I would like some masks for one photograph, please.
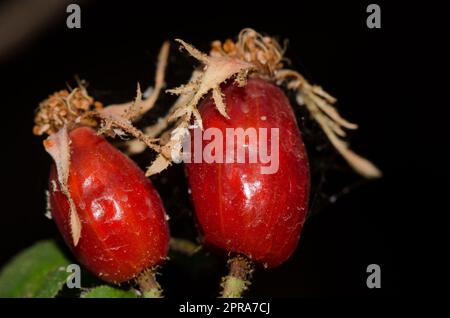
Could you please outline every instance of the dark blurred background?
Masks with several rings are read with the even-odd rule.
[[[435,152],[448,144],[445,126],[438,124],[448,99],[431,100],[449,91],[440,89],[440,84],[448,85],[447,65],[437,63],[438,56],[445,56],[442,41],[449,38],[439,13],[444,11],[436,4],[418,7],[406,2],[397,7],[380,1],[382,16],[382,29],[367,29],[366,1],[334,4],[305,1],[291,3],[280,1],[270,4],[243,2],[182,2],[168,1],[161,3],[138,1],[5,1],[0,7],[0,58],[2,147],[0,241],[0,265],[16,253],[39,239],[59,238],[55,225],[45,217],[45,193],[51,160],[42,147],[42,139],[32,135],[33,117],[39,102],[53,92],[75,84],[74,75],[87,80],[90,94],[104,103],[122,102],[134,97],[137,82],[146,87],[153,84],[156,57],[162,41],[179,37],[206,51],[211,40],[235,37],[241,28],[248,27],[290,41],[287,53],[293,67],[338,98],[338,109],[344,117],[360,125],[360,129],[350,135],[352,148],[378,165],[385,172],[382,179],[368,182],[356,175],[334,151],[304,110],[296,110],[311,160],[313,189],[311,211],[296,252],[291,259],[277,269],[256,271],[249,296],[288,297],[345,297],[350,299],[366,296],[417,294],[434,292],[448,280],[444,255],[448,253],[448,224],[444,218],[449,209],[438,203],[448,189],[448,158]],[[225,260],[219,256],[201,252],[191,260],[180,256],[164,266],[160,280],[168,296],[194,295],[212,297],[217,294],[220,278],[226,271]],[[171,219],[172,235],[196,240],[196,233],[182,168],[178,166],[152,179],[162,196]],[[168,87],[179,85],[188,78],[195,61],[179,51],[173,42],[167,78]],[[381,265],[382,288],[378,291],[366,288],[367,266],[373,263]],[[79,2],[81,9],[81,29],[67,29],[66,24],[66,5]],[[146,120],[150,122],[165,111],[161,102]],[[142,166],[148,164],[150,152],[134,159]],[[446,74],[446,79],[431,75],[430,71]]]

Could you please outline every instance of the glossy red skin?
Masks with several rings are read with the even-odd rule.
[[[52,191],[57,184],[57,171],[53,163],[50,176],[50,202],[52,215],[67,244],[72,250],[79,262],[100,278],[108,282],[118,283],[130,280],[144,270],[157,264],[165,259],[168,251],[169,234],[164,207],[158,194],[143,172],[134,162],[111,145],[90,128],[82,127],[74,130],[70,133],[71,145],[71,159],[68,186],[82,224],[81,237],[76,247],[73,243],[69,225],[69,207],[67,199],[61,191]]]
[[[250,79],[242,89],[230,83],[222,89],[230,120],[226,119],[216,109],[211,97],[206,98],[199,107],[205,129],[211,127],[220,128],[225,137],[225,129],[241,127],[245,129],[251,127],[279,128],[279,170],[274,174],[261,174],[260,163],[190,163],[186,165],[191,193],[197,219],[206,243],[226,251],[244,254],[256,262],[268,267],[276,267],[288,259],[297,246],[307,209],[310,184],[308,160],[295,117],[288,100],[281,90],[267,81]]]

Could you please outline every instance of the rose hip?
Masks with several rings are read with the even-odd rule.
[[[70,132],[70,167],[67,185],[81,224],[81,235],[78,243],[74,244],[71,234],[69,201],[59,187],[56,165],[52,165],[50,177],[50,205],[53,217],[66,242],[80,262],[90,271],[107,282],[118,283],[132,279],[143,271],[160,263],[165,259],[168,251],[169,234],[164,207],[158,194],[144,174],[134,162],[112,146],[103,138],[97,135],[91,128],[81,127]]]
[[[308,160],[295,117],[288,100],[282,91],[274,85],[264,80],[250,79],[243,88],[231,83],[221,87],[229,120],[220,114],[210,96],[200,104],[199,110],[203,120],[204,129],[212,127],[220,129],[225,137],[227,128],[268,128],[279,128],[279,170],[272,174],[261,174],[262,163],[188,163],[187,170],[195,212],[206,243],[226,251],[242,254],[254,261],[269,267],[275,267],[287,260],[296,248],[304,221],[308,205],[308,197],[310,185]],[[245,144],[235,144],[234,152]]]

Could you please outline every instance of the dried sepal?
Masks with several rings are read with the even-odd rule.
[[[155,85],[151,91],[151,93],[146,99],[142,99],[142,95],[138,83],[137,95],[136,100],[120,104],[113,104],[106,106],[104,112],[121,116],[133,121],[138,119],[142,115],[152,109],[156,102],[165,83],[165,71],[167,66],[168,54],[169,56],[170,43],[166,41],[162,46],[159,53],[155,78]]]
[[[155,85],[151,93],[141,105],[143,114],[144,113],[152,109],[156,102],[161,92],[161,91],[165,84],[165,75],[169,53],[170,47],[170,43],[167,41],[162,44],[158,58],[157,67],[155,78]]]
[[[193,117],[197,126],[202,127],[202,119],[196,107],[196,103],[201,97],[198,91],[205,79],[205,70],[211,70],[210,61],[210,57],[194,48],[190,45],[178,39],[191,55],[192,55],[204,64],[205,68],[199,68],[194,70],[188,83],[166,91],[180,96],[169,110],[167,114],[161,118],[154,124],[145,128],[144,131],[145,135],[154,138],[159,136],[166,131],[171,123],[176,122],[172,130],[174,130],[188,127]],[[172,153],[179,154],[175,149],[180,149],[182,140],[179,136],[168,131],[165,135],[169,138],[161,138],[160,142],[167,158],[171,158]],[[251,69],[250,65],[246,65],[250,68],[238,69],[237,75],[233,70],[227,72],[230,75],[221,76],[224,78],[235,76],[235,80],[241,85],[245,84],[247,72]],[[126,142],[127,146],[127,153],[132,154],[137,154],[143,152],[146,148],[144,144],[137,140],[131,140]],[[207,89],[215,92],[218,109],[221,114],[228,118],[225,105],[222,100],[219,87],[220,83]],[[220,58],[215,60],[215,65],[220,65]],[[154,174],[158,170],[152,169],[150,174]],[[218,68],[213,66],[213,71]],[[208,86],[204,82],[203,87]],[[229,61],[229,57],[225,60]]]
[[[347,136],[344,129],[357,129],[357,125],[349,122],[341,117],[333,105],[336,101],[334,97],[325,92],[320,86],[312,85],[299,73],[295,71],[282,69],[275,73],[275,80],[279,83],[286,83],[287,88],[294,90],[296,93],[297,104],[301,105],[305,105],[311,115],[319,124],[331,143],[342,156],[356,172],[367,178],[376,178],[382,175],[381,171],[373,164],[368,160],[358,155],[349,149],[348,144],[340,138]]]
[[[136,95],[134,101],[123,104],[115,105],[109,105],[103,109],[99,110],[99,112],[106,115],[110,115],[123,118],[127,120],[132,121],[142,114],[142,94],[139,82],[137,84]]]
[[[212,90],[217,107],[220,113],[226,117],[225,105],[220,92],[220,85],[233,76],[237,76],[241,80],[251,70],[255,68],[252,64],[237,58],[228,56],[209,56],[199,51],[189,44],[180,39],[176,39],[187,51],[204,65],[204,67],[198,77],[192,80],[187,84],[174,89],[166,90],[170,93],[180,95],[186,95],[191,96],[185,105],[180,104],[173,112],[168,120],[172,121],[184,116],[185,121],[189,121],[193,115],[202,128],[202,123],[201,118],[196,107],[202,97]]]
[[[70,139],[68,133],[67,127],[65,124],[58,132],[48,137],[44,142],[44,146],[46,150],[52,157],[56,166],[59,186],[62,192],[66,197],[68,201],[70,209],[70,228],[74,246],[77,245],[81,236],[81,230],[82,226],[74,203],[68,187],[68,183],[70,164]]]
[[[229,39],[224,42],[214,41],[209,56],[203,53],[184,41],[178,40],[187,51],[204,65],[203,69],[196,69],[188,83],[167,91],[167,92],[179,95],[177,102],[172,106],[168,114],[154,125],[145,129],[145,134],[154,137],[158,136],[168,128],[169,124],[176,121],[174,129],[186,127],[194,117],[197,126],[202,127],[202,121],[196,105],[204,95],[211,91],[217,110],[225,117],[229,119],[219,85],[231,77],[235,75],[235,82],[240,86],[244,86],[249,72],[252,71],[252,76],[274,81],[279,85],[285,84],[287,88],[296,91],[296,99],[299,105],[305,105],[312,116],[319,124],[333,145],[337,150],[358,173],[368,178],[381,177],[381,171],[369,161],[351,151],[348,145],[342,138],[346,137],[346,129],[357,129],[357,125],[342,118],[334,106],[336,99],[317,85],[311,85],[299,72],[288,69],[283,69],[283,65],[285,48],[280,46],[277,40],[271,37],[263,36],[252,29],[246,28],[241,31],[236,43]],[[160,142],[164,146],[160,149],[166,154],[165,158],[170,158],[166,153],[178,155],[182,139],[170,134],[169,142]],[[135,153],[143,151],[142,147],[133,142],[130,152]],[[167,132],[163,136],[168,136]]]
[[[376,178],[381,177],[382,173],[375,165],[368,160],[358,155],[351,150],[346,142],[339,138],[338,135],[345,136],[345,132],[341,128],[337,122],[333,121],[323,113],[320,112],[315,102],[306,95],[302,97],[306,105],[313,117],[319,124],[331,143],[342,156],[356,172],[367,178]]]
[[[267,36],[263,36],[252,29],[246,28],[241,31],[236,42],[229,39],[224,42],[216,41],[212,42],[212,48],[210,54],[211,57],[233,57],[252,64],[256,69],[252,76],[274,81],[280,85],[284,83],[288,89],[294,90],[297,94],[296,98],[299,105],[305,105],[312,116],[319,124],[333,145],[337,150],[358,173],[368,178],[381,177],[381,171],[369,161],[356,154],[350,150],[346,142],[341,139],[347,135],[344,129],[357,129],[357,125],[349,122],[341,117],[333,105],[337,101],[334,97],[330,95],[319,86],[310,84],[301,74],[293,70],[287,69],[283,69],[283,62],[285,49],[281,47],[276,39]],[[218,109],[223,108],[220,102],[215,100]]]
[[[131,136],[135,138],[131,141],[139,147],[139,152],[148,147],[160,154],[161,150],[159,140],[147,135],[133,125],[133,121],[139,119],[143,114],[152,109],[165,84],[164,80],[170,46],[168,41],[162,45],[158,58],[157,69],[155,77],[155,86],[151,90],[148,97],[144,99],[138,82],[137,87],[136,98],[130,102],[105,106],[95,101],[88,94],[82,82],[78,81],[79,86],[70,92],[66,90],[55,93],[41,103],[35,118],[36,125],[33,130],[35,134],[40,135],[46,133],[50,135],[46,142],[50,150],[55,141],[60,140],[63,133],[78,126],[92,126],[98,129],[98,134],[103,134],[113,137],[117,136],[124,138]],[[73,226],[74,242],[77,242],[76,228],[78,223],[76,214],[71,214],[71,222]],[[159,130],[163,131],[167,126],[165,122]],[[154,167],[161,167],[158,163],[164,161],[160,160]],[[66,185],[61,183],[63,190]],[[58,173],[66,171],[59,169]],[[62,190],[67,194],[69,191]]]
[[[158,143],[158,139],[151,138],[147,136],[140,130],[133,126],[133,124],[128,120],[118,115],[100,112],[93,112],[84,115],[86,116],[98,118],[101,122],[100,130],[98,130],[98,134],[107,134],[111,136],[118,135],[123,137],[127,135],[130,135],[144,143],[148,147],[156,152],[160,152],[160,147]]]
[[[221,115],[228,119],[230,118],[228,114],[226,112],[226,107],[223,101],[223,97],[219,87],[215,87],[217,88],[213,88],[212,93],[213,99],[217,108]]]
[[[166,142],[164,139],[160,140],[162,146],[160,154],[147,171],[146,175],[153,175],[167,168],[171,162],[180,160],[182,153],[182,144],[188,130],[189,125],[193,119],[197,127],[203,128],[202,119],[198,110],[197,105],[203,96],[211,91],[218,110],[224,117],[229,118],[226,112],[226,107],[220,89],[220,85],[234,76],[240,84],[244,84],[248,72],[255,67],[251,64],[236,58],[225,56],[209,56],[201,52],[189,44],[177,38],[177,40],[189,53],[203,64],[203,68],[194,71],[189,82],[176,88],[167,90],[167,92],[180,96],[171,108],[167,116],[161,119],[154,125],[145,130],[146,134],[152,136],[156,136],[163,132],[171,122],[176,122],[173,128],[170,132],[170,137]],[[139,151],[143,149],[132,142],[133,148],[129,148],[129,151]]]
[[[158,140],[153,137],[158,135],[146,132],[142,132],[133,126],[132,121],[136,120],[143,114],[152,109],[164,85],[164,78],[168,57],[170,47],[169,42],[165,42],[160,51],[158,59],[157,70],[155,78],[155,86],[151,91],[150,96],[143,101],[139,83],[138,82],[135,101],[127,103],[107,106],[102,111],[88,114],[85,115],[95,117],[101,120],[101,125],[99,130],[99,134],[106,134],[110,136],[118,135],[122,138],[129,134],[135,138],[126,142],[128,147],[127,154],[135,154],[143,152],[147,147],[159,153],[161,150]],[[159,121],[160,132],[168,126],[166,122]]]
[[[160,153],[157,157],[148,168],[145,175],[148,177],[149,176],[153,176],[151,175],[157,174],[168,168],[168,167],[171,163],[171,161],[169,160],[161,154]]]
[[[155,86],[152,90],[150,95],[147,99],[142,99],[142,94],[138,83],[137,96],[135,100],[126,103],[109,105],[104,107],[101,103],[94,100],[88,93],[82,81],[77,80],[78,87],[70,91],[66,90],[62,90],[51,95],[39,105],[35,118],[35,125],[33,128],[33,134],[40,135],[46,134],[51,135],[57,133],[65,124],[70,128],[81,125],[95,127],[98,123],[93,115],[98,112],[107,115],[112,115],[117,118],[120,117],[126,120],[134,121],[153,107],[164,85],[164,78],[170,46],[168,42],[164,42],[160,51],[158,58],[157,70],[155,77]]]
[[[136,97],[134,101],[127,111],[125,115],[124,116],[125,118],[131,121],[143,113],[142,106],[142,94],[139,83],[137,83]]]

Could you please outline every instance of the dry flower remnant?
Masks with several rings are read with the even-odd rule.
[[[236,42],[229,39],[224,42],[214,41],[209,55],[204,54],[182,40],[177,40],[189,53],[201,63],[201,67],[194,70],[190,81],[185,85],[166,91],[180,96],[165,118],[161,118],[157,124],[146,129],[149,135],[157,136],[166,129],[171,122],[177,121],[170,139],[162,148],[164,156],[159,156],[146,175],[158,173],[171,164],[171,153],[179,153],[183,136],[179,131],[188,128],[193,117],[196,126],[202,127],[202,120],[197,109],[197,105],[202,97],[211,92],[218,110],[224,117],[228,118],[219,86],[231,78],[240,86],[245,85],[247,78],[258,78],[274,82],[295,92],[298,105],[306,107],[314,120],[316,120],[332,144],[355,171],[367,178],[381,177],[381,171],[368,160],[350,150],[349,146],[343,139],[346,135],[345,129],[357,129],[357,125],[342,118],[334,106],[336,99],[325,91],[319,86],[311,84],[297,71],[284,68],[285,50],[273,37],[263,36],[252,29],[246,28],[241,31]],[[139,152],[139,149],[131,152]]]
[[[99,102],[95,101],[92,97],[88,95],[87,91],[81,82],[79,82],[79,86],[70,92],[67,90],[62,90],[52,94],[45,100],[40,103],[35,119],[35,125],[32,132],[36,135],[41,135],[45,134],[50,135],[54,134],[68,122],[74,122],[84,114],[89,111],[102,109],[103,105]],[[86,119],[87,120],[82,124],[95,126],[94,121]]]

